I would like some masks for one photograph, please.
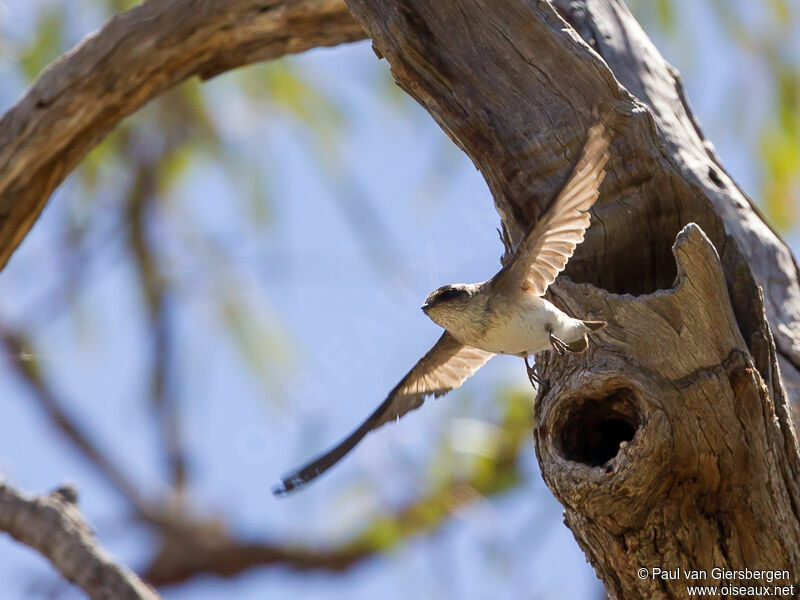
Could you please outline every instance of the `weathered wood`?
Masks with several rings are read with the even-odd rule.
[[[565,507],[565,520],[606,586],[611,598],[685,598],[690,581],[683,571],[706,570],[707,577],[697,585],[722,585],[711,574],[713,568],[787,570],[792,576],[773,585],[796,585],[800,558],[800,524],[796,511],[800,503],[800,461],[794,429],[783,396],[763,383],[730,307],[722,266],[715,248],[697,225],[691,224],[679,234],[674,247],[678,276],[673,287],[642,296],[615,295],[589,285],[564,282],[556,297],[571,312],[610,320],[587,354],[559,361],[543,357],[552,387],[545,386],[535,408],[535,443],[545,481]],[[653,567],[682,570],[678,578],[664,581],[651,575]],[[738,585],[761,585],[763,581],[729,582]],[[646,579],[637,575],[640,568],[652,569]]]
[[[584,42],[547,1],[501,0],[490,3],[456,0],[431,3],[415,0],[378,3],[374,0],[348,0],[348,5],[362,21],[380,55],[385,56],[399,85],[417,99],[470,157],[486,179],[513,245],[558,190],[597,110],[618,113],[610,168],[588,237],[566,270],[572,280],[592,283],[610,291],[637,294],[669,286],[675,274],[669,247],[678,231],[689,221],[699,223],[722,255],[727,274],[744,262],[765,291],[765,306],[787,379],[800,384],[800,286],[793,256],[723,170],[684,102],[677,72],[662,59],[623,4],[616,0],[562,1],[564,12],[591,43]],[[736,248],[728,248],[728,238],[734,239]]]
[[[303,51],[318,46],[329,46],[364,38],[364,33],[340,0],[149,0],[118,16],[44,71],[30,89],[0,120],[0,269],[4,266],[39,215],[52,192],[89,152],[124,118],[175,85],[195,75],[207,78],[236,67]]]
[[[551,291],[552,300],[576,316],[610,321],[587,355],[555,357],[543,352],[537,359],[545,379],[536,403],[536,444],[543,477],[566,510],[566,521],[614,599],[686,597],[686,581],[660,583],[638,577],[641,567],[785,569],[800,577],[799,452],[783,379],[797,387],[800,341],[800,290],[797,267],[787,248],[725,171],[688,110],[677,72],[662,59],[623,4],[617,0],[557,0],[560,15],[550,2],[527,0],[438,0],[346,0],[401,86],[417,99],[478,167],[489,185],[512,248],[547,205],[563,181],[591,123],[600,115],[615,131],[610,166],[587,238]]]
[[[625,5],[619,0],[555,0],[561,13],[603,58],[621,83],[650,109],[665,147],[662,162],[675,162],[681,176],[690,186],[687,191],[697,194],[689,212],[680,212],[679,226],[693,220],[707,224],[711,221],[720,221],[725,233],[735,239],[735,250],[719,233],[713,237],[715,245],[722,255],[729,288],[738,320],[748,343],[750,328],[758,328],[759,314],[752,323],[747,315],[753,294],[747,283],[749,269],[763,290],[766,310],[776,345],[778,359],[792,403],[800,402],[800,289],[797,264],[791,252],[779,236],[764,220],[759,210],[727,174],[711,142],[706,139],[688,104],[679,72],[662,57]],[[649,191],[654,195],[660,195],[657,188]]]
[[[65,579],[80,587],[92,600],[159,600],[160,596],[128,569],[117,564],[97,542],[77,507],[77,493],[73,488],[65,487],[43,497],[31,497],[0,482],[0,530],[7,533],[16,540],[36,550],[49,560]]]

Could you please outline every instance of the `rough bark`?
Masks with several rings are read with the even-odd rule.
[[[587,238],[550,294],[553,300],[576,316],[609,321],[587,355],[537,358],[546,380],[537,398],[535,442],[543,477],[566,510],[566,521],[613,598],[685,598],[687,581],[639,580],[638,567],[788,569],[793,577],[800,575],[800,497],[796,483],[800,460],[786,392],[796,390],[800,323],[798,271],[790,252],[724,170],[688,108],[677,72],[664,61],[619,0],[557,1],[559,12],[549,1],[499,0],[489,3],[466,0],[346,0],[401,86],[419,101],[474,162],[488,182],[512,248],[563,183],[590,124],[600,115],[615,131],[610,167]]]
[[[606,316],[610,321],[606,334],[585,356],[567,361],[546,361],[553,387],[543,392],[535,409],[535,444],[548,485],[565,506],[565,519],[613,598],[684,598],[693,582],[683,574],[692,570],[705,570],[697,585],[722,585],[712,576],[712,568],[787,570],[791,575],[770,585],[792,586],[800,560],[799,482],[800,464],[794,431],[781,390],[777,368],[762,379],[733,314],[719,255],[698,226],[690,223],[678,236],[674,249],[679,274],[672,288],[641,296],[611,294],[589,285],[564,282],[555,297],[570,311]],[[768,327],[762,316],[759,344],[774,355]],[[677,579],[661,580],[652,569],[681,569]],[[736,585],[761,585],[764,581],[730,581]],[[651,570],[643,580],[637,573],[642,567]]]
[[[161,597],[151,588],[142,582],[129,570],[116,564],[103,548],[98,545],[91,531],[81,516],[76,504],[77,495],[74,489],[68,487],[57,490],[47,496],[36,498],[22,493],[0,482],[0,531],[4,531],[16,540],[36,550],[50,561],[65,579],[82,588],[91,599],[98,600],[157,600]]]
[[[39,215],[51,193],[76,166],[82,158],[122,120],[150,100],[194,75],[206,79],[232,68],[321,46],[329,46],[364,38],[363,32],[341,0],[149,0],[116,17],[44,71],[18,102],[0,120],[0,269],[4,266]]]
[[[575,314],[611,322],[585,357],[540,357],[547,383],[540,391],[536,409],[536,445],[544,478],[566,509],[566,520],[614,598],[682,597],[681,583],[637,580],[636,566],[758,568],[798,570],[798,450],[787,402],[787,390],[795,400],[800,362],[800,285],[792,255],[725,172],[688,109],[677,73],[663,60],[619,0],[557,0],[559,14],[549,2],[530,0],[347,0],[401,85],[421,103],[486,176],[511,246],[544,209],[563,180],[589,126],[600,112],[616,131],[610,168],[588,237],[553,290],[552,299]],[[52,190],[91,148],[123,117],[174,84],[194,74],[210,76],[230,67],[316,46],[361,38],[362,33],[337,1],[151,0],[113,21],[45,74],[0,122],[0,262],[4,264],[35,219]],[[676,264],[670,249],[678,233],[690,222],[697,223],[677,237]]]

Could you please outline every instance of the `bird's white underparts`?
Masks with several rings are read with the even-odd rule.
[[[569,316],[543,297],[547,289],[566,265],[590,224],[589,210],[597,200],[608,155],[608,138],[602,123],[590,128],[580,157],[569,178],[547,211],[526,234],[506,264],[490,279],[481,283],[444,285],[430,294],[421,309],[445,331],[431,350],[423,356],[380,405],[362,424],[338,445],[301,468],[286,475],[274,494],[284,495],[308,483],[344,457],[367,433],[421,406],[427,396],[438,397],[459,386],[497,353],[523,357],[532,383],[540,380],[527,358],[538,352],[551,349],[559,354],[585,351],[588,346],[587,335],[605,325],[603,321],[586,321]]]

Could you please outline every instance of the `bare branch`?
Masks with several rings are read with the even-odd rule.
[[[164,455],[174,491],[177,495],[183,491],[186,481],[186,460],[181,438],[176,398],[169,392],[173,345],[167,305],[167,281],[158,265],[158,254],[151,246],[147,230],[147,211],[152,208],[156,192],[156,167],[172,149],[169,145],[155,156],[142,157],[125,149],[130,161],[137,165],[131,188],[127,194],[126,203],[128,211],[128,240],[144,296],[151,338],[151,403],[156,413]]]
[[[205,79],[240,66],[322,46],[329,46],[361,39],[365,36],[341,0],[149,0],[118,16],[48,68],[15,106],[0,119],[0,267],[4,266],[39,215],[51,193],[89,151],[109,133],[117,123],[166,90],[195,75]]]
[[[332,548],[303,547],[280,543],[249,541],[233,537],[217,522],[182,522],[180,518],[172,518],[159,528],[164,537],[159,551],[142,575],[146,580],[159,587],[178,584],[200,575],[214,575],[222,577],[232,577],[255,567],[283,567],[298,571],[344,571],[373,556],[383,553],[415,536],[434,531],[448,522],[453,513],[484,495],[469,482],[453,480],[394,514],[381,517],[354,539]],[[491,494],[506,490],[518,481],[518,473],[514,464],[505,464],[487,479],[494,485],[485,494]],[[514,461],[521,448],[515,448]]]
[[[51,562],[64,578],[80,587],[94,600],[158,600],[160,596],[128,569],[116,563],[97,542],[90,529],[83,519],[76,505],[77,493],[73,488],[62,488],[46,496],[36,498],[22,493],[0,483],[0,530],[5,532],[19,542],[36,550]]]

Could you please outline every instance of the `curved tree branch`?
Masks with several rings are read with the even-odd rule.
[[[0,119],[0,267],[4,266],[39,215],[51,193],[77,165],[81,159],[123,119],[160,94],[194,75],[206,79],[229,69],[322,46],[330,46],[364,38],[363,32],[341,0],[149,0],[118,16],[44,71],[19,102]]]
[[[16,540],[36,550],[48,559],[64,578],[80,587],[94,600],[157,600],[161,597],[151,588],[138,579],[131,571],[117,564],[97,542],[89,528],[81,516],[76,504],[77,494],[73,488],[62,488],[46,496],[37,498],[21,493],[0,482],[0,531],[4,531]]]

